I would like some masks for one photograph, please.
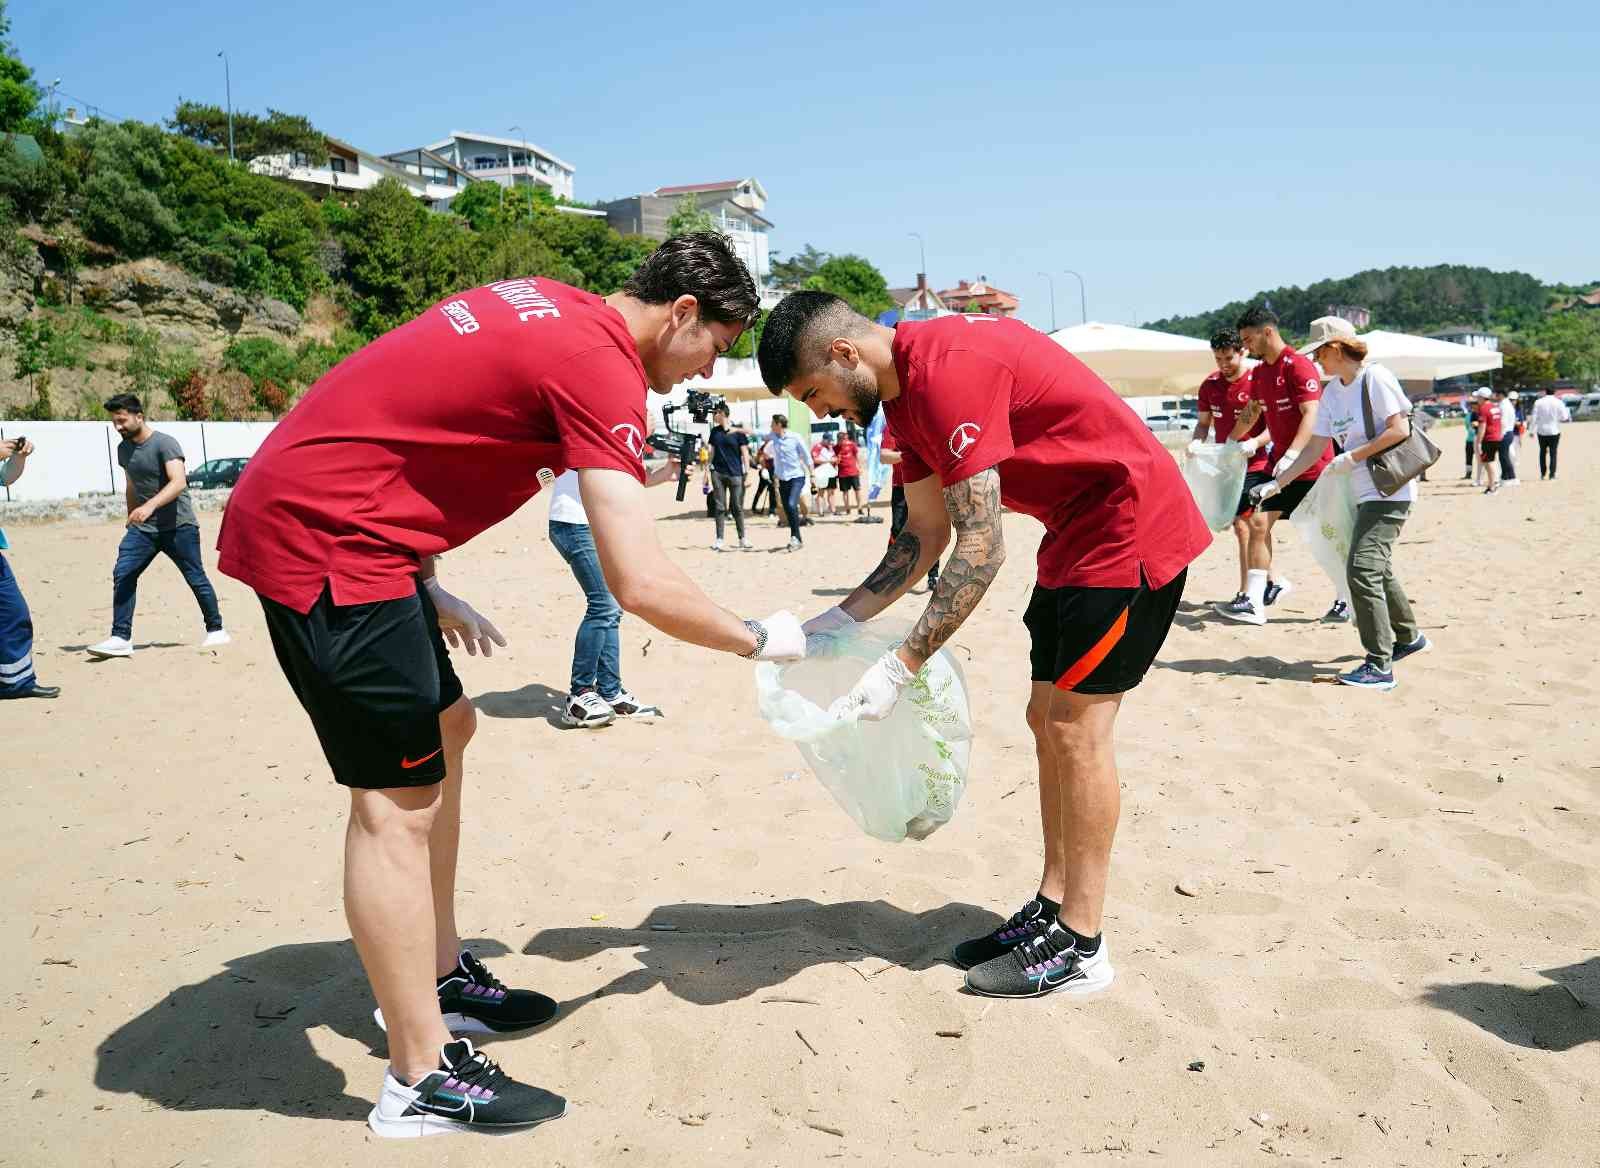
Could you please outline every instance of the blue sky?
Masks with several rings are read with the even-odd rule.
[[[576,165],[578,198],[605,199],[671,184],[755,175],[767,188],[776,250],[859,251],[897,284],[914,280],[919,230],[936,287],[983,275],[1021,296],[1028,320],[1050,326],[1046,270],[1054,273],[1059,324],[1077,321],[1076,269],[1086,278],[1089,318],[1127,322],[1204,309],[1258,290],[1393,264],[1470,263],[1571,282],[1600,280],[1600,159],[1593,48],[1600,34],[1600,5],[1588,0],[1346,2],[1338,5],[926,3],[919,5],[470,4],[414,0],[337,4],[11,0],[12,39],[40,78],[119,117],[163,118],[180,97],[222,102],[221,47],[229,48],[236,107],[304,112],[328,132],[379,152],[419,145],[455,128],[501,132],[520,122],[530,139]]]

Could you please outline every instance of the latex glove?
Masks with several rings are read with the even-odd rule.
[[[1250,493],[1251,505],[1258,506],[1267,500],[1280,493],[1282,488],[1274,478],[1253,488]]]
[[[1280,476],[1290,468],[1299,457],[1301,452],[1291,448],[1275,465],[1273,472],[1275,476]]]
[[[1341,452],[1332,459],[1325,469],[1325,473],[1349,473],[1354,469],[1355,461],[1348,452]]]
[[[803,623],[802,630],[808,639],[819,634],[826,634],[850,629],[860,623],[843,610],[842,606],[835,606]]]
[[[889,650],[869,668],[848,694],[835,701],[829,708],[830,716],[842,720],[853,716],[865,721],[879,721],[887,717],[896,705],[903,690],[913,679],[914,675],[900,659],[894,650]]]
[[[773,614],[759,622],[767,630],[767,641],[762,650],[754,659],[760,661],[789,661],[803,659],[806,655],[806,636],[798,619],[789,612],[784,610]]]
[[[1248,457],[1255,454],[1267,441],[1267,435],[1263,433],[1254,437],[1244,439],[1237,443],[1243,453]]]
[[[506,646],[507,640],[492,623],[469,604],[446,591],[439,585],[436,577],[430,577],[424,582],[436,611],[438,623],[445,640],[453,647],[464,648],[470,656],[476,656],[480,650],[485,657],[492,656],[493,645]]]
[[[1196,440],[1189,443],[1187,447],[1187,454],[1191,457],[1198,455],[1204,446],[1204,443]]]

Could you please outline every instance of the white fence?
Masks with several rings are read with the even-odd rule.
[[[0,438],[27,437],[37,449],[29,458],[24,475],[0,494],[7,501],[38,501],[72,498],[87,492],[123,493],[124,477],[115,457],[120,438],[108,422],[42,422],[8,421],[0,425]],[[184,450],[190,471],[209,459],[252,456],[276,424],[269,422],[228,422],[220,423],[164,422],[155,428],[178,439]]]

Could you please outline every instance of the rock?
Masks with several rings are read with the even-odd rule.
[[[152,328],[171,341],[192,344],[219,330],[232,335],[293,335],[300,329],[301,316],[290,304],[270,298],[251,298],[234,289],[203,281],[164,261],[150,258],[82,271],[77,282],[84,302],[108,314],[128,319]]]
[[[1192,1072],[1203,1072],[1205,1069],[1205,1061],[1196,1059],[1187,1064],[1187,1069]]]
[[[1213,890],[1213,883],[1209,877],[1193,874],[1186,874],[1178,880],[1175,886],[1175,891],[1181,895],[1193,898],[1197,898],[1210,894]]]

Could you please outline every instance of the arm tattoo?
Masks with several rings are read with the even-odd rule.
[[[921,540],[911,531],[902,531],[891,544],[884,558],[863,584],[868,590],[879,595],[897,591],[904,585],[914,570],[921,556]]]
[[[905,641],[906,648],[918,658],[928,659],[948,640],[976,608],[998,572],[1005,558],[999,473],[991,468],[944,491],[945,506],[956,531],[955,549],[923,614]]]

